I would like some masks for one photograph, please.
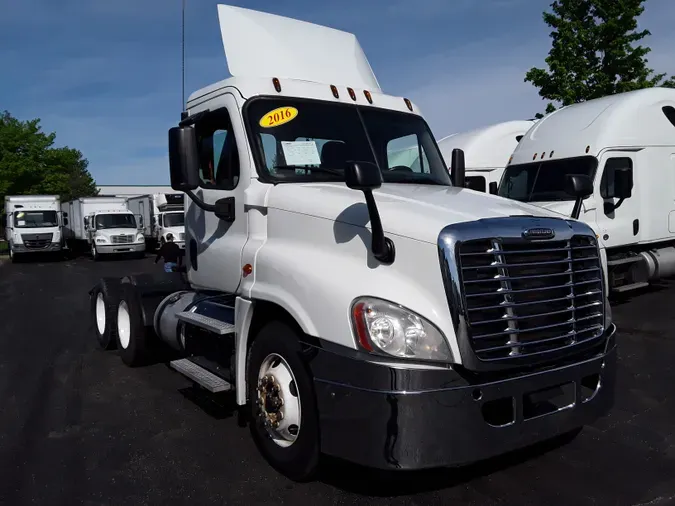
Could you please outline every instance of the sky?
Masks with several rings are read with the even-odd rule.
[[[168,184],[167,130],[178,122],[182,108],[181,87],[181,0],[0,0],[0,107],[22,120],[40,118],[44,131],[56,133],[56,145],[78,148],[89,161],[89,169],[99,185]],[[186,94],[228,76],[218,25],[216,4],[225,3],[265,11],[352,32],[357,36],[385,93],[408,97],[419,106],[437,138],[506,120],[529,119],[546,107],[531,84],[522,81],[527,70],[534,66],[542,67],[550,46],[549,30],[540,17],[551,0],[342,0],[338,2],[301,0],[186,0]],[[675,73],[675,31],[671,22],[675,17],[675,3],[671,0],[649,0],[639,25],[653,33],[644,43],[653,49],[648,56],[650,67],[659,72]]]

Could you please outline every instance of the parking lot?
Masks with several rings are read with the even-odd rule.
[[[246,429],[239,428],[230,398],[210,398],[193,391],[188,381],[162,364],[135,369],[125,367],[114,352],[99,351],[90,330],[88,291],[99,277],[160,270],[151,259],[94,262],[85,257],[67,261],[0,264],[0,504],[96,505],[187,504],[340,504],[593,505],[675,505],[675,337],[672,330],[675,319],[675,281],[616,304],[613,316],[619,328],[620,366],[615,408],[610,416],[587,428],[574,440],[543,445],[467,468],[398,474],[377,473],[326,459],[319,481],[298,485],[276,474],[259,455]]]

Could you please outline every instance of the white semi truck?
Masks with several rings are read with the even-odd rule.
[[[128,208],[125,197],[87,197],[73,200],[62,204],[64,218],[68,220],[65,227],[66,239],[73,249],[78,249],[77,245],[88,248],[94,260],[99,260],[101,255],[122,254],[128,254],[139,257],[143,257],[145,253],[145,239],[140,228],[142,225]]]
[[[160,246],[166,242],[167,234],[172,234],[174,241],[183,250],[185,246],[185,232],[184,193],[157,193],[155,194],[130,197],[127,202],[129,210],[135,214],[143,217],[143,232],[147,245]]]
[[[296,481],[311,478],[322,453],[381,469],[414,469],[462,464],[479,460],[580,428],[606,413],[613,403],[616,350],[615,329],[605,294],[602,254],[590,226],[533,206],[454,186],[432,133],[416,106],[409,99],[384,95],[354,34],[264,13],[219,4],[219,21],[231,77],[191,94],[179,125],[168,130],[172,188],[186,193],[186,273],[104,278],[90,292],[95,335],[103,349],[117,348],[123,362],[133,367],[155,359],[153,338],[168,345],[180,356],[169,365],[210,392],[233,391],[260,451],[273,466]],[[390,163],[389,155],[403,138],[415,139],[426,161],[421,171]],[[462,183],[462,150],[455,150],[452,164],[455,181]]]
[[[453,149],[462,149],[465,155],[466,171],[466,187],[479,191],[496,194],[499,182],[506,166],[518,143],[523,136],[537,120],[515,120],[495,124],[466,132],[456,133],[439,140],[438,145],[444,158],[449,161]]]
[[[519,143],[503,176],[499,190],[501,196],[534,204],[570,216],[578,217],[594,229],[607,252],[610,290],[616,294],[648,286],[652,281],[675,274],[675,89],[653,88],[609,96],[562,108],[546,116],[530,129]],[[579,202],[566,191],[572,174],[584,180],[588,196]]]
[[[56,195],[21,195],[21,196],[5,196],[5,234],[12,262],[16,262],[25,257],[48,252],[61,252],[63,247],[62,234],[62,226],[60,214],[60,197]]]

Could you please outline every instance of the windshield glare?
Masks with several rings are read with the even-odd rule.
[[[255,99],[247,105],[246,114],[254,138],[257,164],[260,172],[276,181],[292,182],[309,181],[344,181],[344,173],[348,160],[375,163],[382,172],[384,182],[451,185],[449,175],[433,137],[425,121],[417,115],[369,107],[348,105],[312,100],[276,99]],[[277,119],[285,118],[277,124],[273,113],[277,109]]]
[[[165,227],[177,227],[184,226],[184,215],[181,211],[181,213],[173,213],[165,214],[163,221]]]
[[[100,214],[95,216],[95,228],[98,230],[102,229],[121,228],[129,228],[136,229],[136,221],[134,215],[122,214]]]
[[[576,199],[565,191],[565,183],[568,175],[586,175],[593,180],[597,167],[597,159],[589,156],[583,157],[544,161],[510,166],[506,168],[499,186],[499,196],[525,202],[572,201]]]
[[[58,225],[57,218],[57,211],[24,211],[16,211],[14,214],[14,226],[18,228],[30,228],[53,227]]]

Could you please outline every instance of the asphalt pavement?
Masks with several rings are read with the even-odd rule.
[[[616,405],[611,414],[569,441],[555,441],[463,469],[447,469],[402,474],[380,473],[332,460],[325,460],[319,481],[297,485],[274,472],[257,452],[247,430],[238,426],[231,398],[200,395],[188,381],[162,363],[135,369],[126,368],[115,353],[98,350],[90,328],[88,291],[100,276],[117,276],[160,269],[151,259],[95,262],[85,257],[76,260],[19,264],[0,263],[0,504],[5,505],[196,505],[227,504],[398,505],[637,505],[675,505],[675,334],[675,282],[666,283],[614,306],[614,317],[619,329],[619,372]]]

